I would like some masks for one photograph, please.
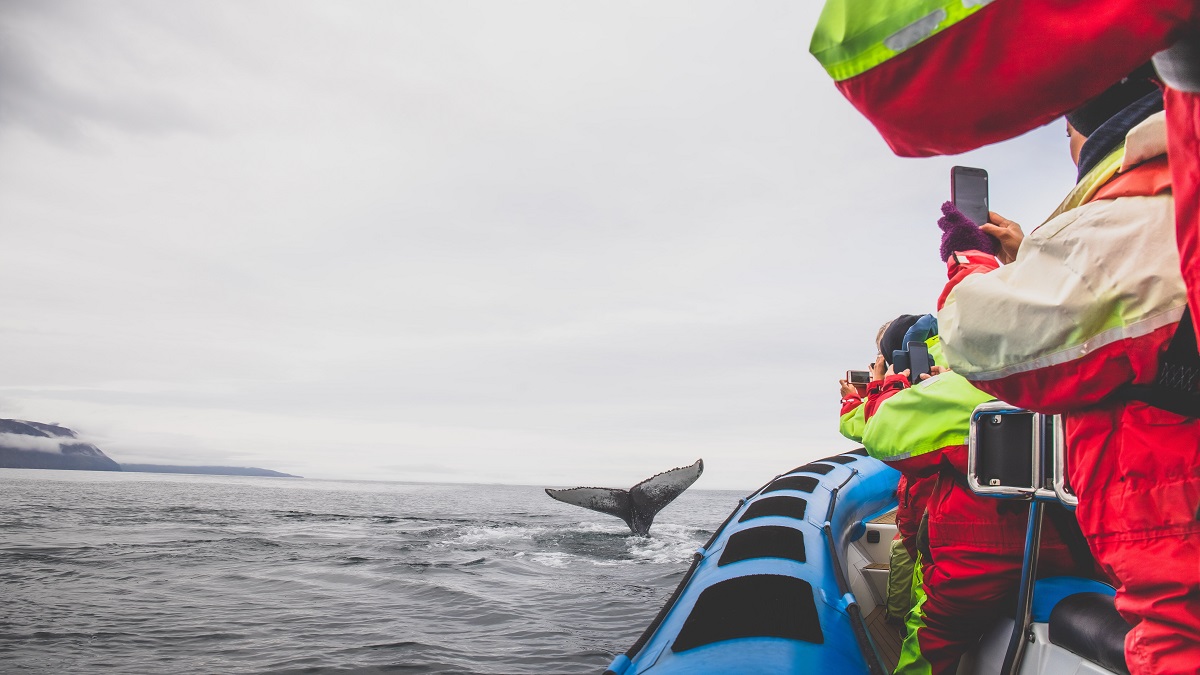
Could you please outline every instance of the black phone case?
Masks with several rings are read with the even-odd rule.
[[[927,345],[923,342],[910,342],[907,346],[910,374],[910,382],[914,384],[921,382],[921,374],[931,374],[932,362],[928,352]]]
[[[952,167],[951,194],[951,200],[957,209],[978,225],[982,225],[988,222],[990,204],[989,206],[987,171],[971,167]],[[982,202],[966,202],[958,190],[958,183],[960,179],[964,181],[976,181],[977,188],[982,194]]]

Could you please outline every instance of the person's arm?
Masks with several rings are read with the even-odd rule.
[[[948,296],[963,280],[972,275],[990,272],[1000,267],[997,258],[989,254],[978,251],[954,252],[946,261],[948,281],[938,299],[937,306],[939,312],[943,307]]]
[[[841,401],[842,405],[842,414],[844,414],[857,405],[861,405],[863,395],[855,385],[844,379],[839,379]]]
[[[964,279],[973,274],[989,272],[999,267],[1001,262],[1007,264],[1014,261],[1023,238],[1023,232],[1018,224],[1005,218],[994,212],[989,212],[989,222],[978,227],[949,202],[942,205],[943,216],[937,223],[943,232],[940,253],[947,266],[948,282],[939,296],[937,306],[940,311],[950,292]]]
[[[864,402],[862,398],[855,394],[843,397],[840,401],[841,405],[840,415],[844,416],[849,413],[862,406]]]
[[[993,398],[970,385],[965,379],[951,372],[943,371],[939,377],[925,381],[920,386],[907,387],[907,377],[895,376],[895,384],[886,391],[868,394],[866,423],[863,434],[863,444],[871,456],[881,460],[910,475],[919,475],[931,472],[944,460],[965,470],[965,439],[969,432],[970,416],[976,406]],[[881,390],[889,380],[885,380],[877,385]]]
[[[1122,384],[1149,382],[1156,377],[1159,351],[1172,334],[1186,303],[1186,292],[1179,271],[1179,258],[1173,242],[1172,202],[1169,195],[1092,202],[1057,216],[1024,239],[1017,261],[986,274],[965,274],[948,294],[938,316],[943,351],[950,366],[978,387],[1011,404],[1051,414],[1080,409],[1101,402]]]
[[[855,442],[861,442],[862,437],[865,426],[865,409],[862,398],[853,398],[847,397],[842,400],[842,412],[839,419],[839,432],[844,437]]]
[[[903,390],[908,388],[910,384],[908,379],[909,371],[905,370],[898,374],[889,374],[884,379],[872,381],[868,387],[867,398],[865,408],[865,419],[869,421],[879,409],[883,402]]]

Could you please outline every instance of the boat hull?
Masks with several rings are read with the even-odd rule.
[[[894,507],[898,472],[858,451],[813,462],[781,475],[743,501],[695,557],[691,568],[662,611],[630,650],[614,659],[607,672],[613,675],[739,673],[861,673],[884,672],[867,636],[861,608],[848,583],[847,547],[866,533],[866,521]]]

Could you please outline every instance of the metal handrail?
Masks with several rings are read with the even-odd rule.
[[[1066,449],[1064,424],[1061,416],[1056,416],[1055,435],[1053,453],[1053,491],[1059,502],[1069,508],[1074,509],[1078,504],[1078,497],[1070,489],[1067,483],[1066,470]]]
[[[1002,675],[1015,675],[1019,673],[1026,645],[1026,635],[1032,620],[1033,585],[1037,575],[1045,501],[1034,500],[1030,505],[1020,583],[1017,612],[1013,629],[1001,671]]]

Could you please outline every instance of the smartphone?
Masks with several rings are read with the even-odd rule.
[[[971,167],[955,166],[951,169],[952,185],[952,200],[956,208],[977,225],[986,224],[989,220],[988,174],[985,169]]]
[[[909,353],[905,350],[896,350],[893,352],[892,367],[892,373],[897,374],[902,372],[905,370],[910,368],[909,357]]]
[[[910,383],[915,384],[920,383],[922,374],[931,374],[932,361],[929,355],[927,345],[923,342],[914,341],[907,344],[908,357],[910,373],[909,379]]]
[[[861,394],[865,394],[868,386],[871,380],[871,374],[869,371],[849,370],[846,373],[846,381],[853,386]]]

